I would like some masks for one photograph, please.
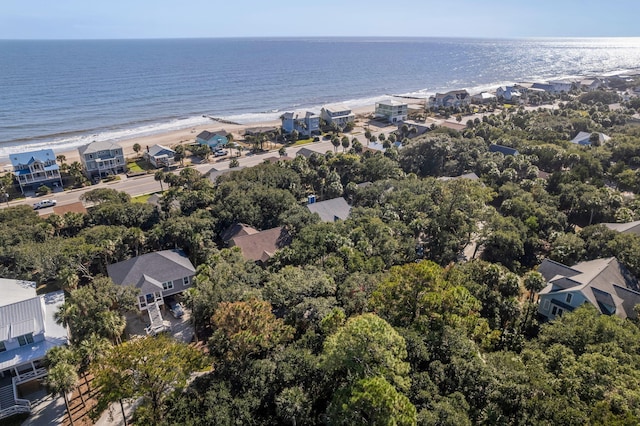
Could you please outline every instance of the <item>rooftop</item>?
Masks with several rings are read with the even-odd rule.
[[[240,248],[245,259],[250,260],[264,262],[268,261],[277,250],[290,244],[291,239],[285,228],[281,227],[277,227],[267,230],[261,231],[255,234],[238,236],[231,239],[230,247],[236,246]]]
[[[27,363],[31,361],[43,358],[48,350],[53,347],[65,344],[68,338],[66,328],[55,321],[55,314],[64,302],[64,291],[56,291],[19,302],[0,308],[0,339],[4,340],[31,332],[35,335],[44,332],[45,340],[0,353],[0,371]]]
[[[349,215],[351,208],[343,197],[339,197],[333,199],[307,204],[307,208],[313,213],[317,213],[323,222],[333,222],[337,220],[345,220]]]
[[[88,144],[78,148],[78,151],[82,157],[85,154],[97,153],[95,152],[103,151],[121,149],[121,146],[114,142],[106,141],[95,141]]]
[[[167,250],[149,253],[107,266],[107,271],[109,276],[115,284],[122,285],[132,285],[142,290],[146,288],[157,286],[157,282],[162,287],[161,283],[166,281],[179,279],[191,275],[195,274],[195,269],[191,262],[182,250]]]
[[[52,149],[42,149],[42,150],[11,154],[10,156],[11,162],[13,166],[26,165],[30,164],[36,161],[44,162],[51,161],[56,161],[56,157]]]

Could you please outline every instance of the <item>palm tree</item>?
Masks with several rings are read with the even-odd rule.
[[[140,144],[139,143],[135,143],[132,147],[132,148],[138,157],[139,157],[139,152],[140,152],[142,148]]]
[[[61,154],[56,156],[56,160],[60,163],[60,169],[62,172],[66,172],[68,168],[67,164],[66,163],[66,156]]]
[[[94,333],[92,333],[89,338],[79,343],[78,350],[81,359],[80,362],[80,369],[83,373],[87,390],[90,391],[90,385],[87,378],[90,365],[96,360],[106,353],[112,346],[108,339],[101,337]]]
[[[163,182],[165,175],[166,174],[162,171],[157,171],[154,175],[154,180],[159,181],[161,186],[161,192],[164,192],[163,185],[162,181]]]
[[[99,314],[100,322],[101,334],[109,338],[116,346],[122,342],[121,337],[126,327],[126,320],[119,312],[107,310]]]
[[[52,393],[57,394],[61,394],[64,398],[65,403],[69,419],[71,426],[74,425],[67,394],[72,391],[78,379],[78,376],[75,367],[66,362],[60,362],[49,369],[46,381],[47,386]]]
[[[343,148],[343,153],[345,152],[348,147],[349,149],[350,142],[347,136],[343,136],[341,140],[341,144]]]
[[[337,149],[340,145],[340,139],[336,136],[334,136],[331,140],[331,142],[334,148],[334,152],[337,152]]]

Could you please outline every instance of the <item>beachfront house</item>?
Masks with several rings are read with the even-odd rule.
[[[578,82],[580,89],[581,89],[585,91],[592,91],[596,90],[602,86],[603,84],[602,80],[596,77],[594,78],[583,79]]]
[[[487,104],[496,101],[496,95],[493,94],[488,92],[483,92],[476,94],[472,95],[472,102],[476,104]]]
[[[31,412],[29,401],[21,398],[39,388],[42,378],[48,374],[43,361],[49,349],[66,344],[68,340],[67,328],[58,324],[55,319],[55,314],[65,301],[63,290],[40,295],[36,295],[36,283],[11,279],[0,279],[0,351],[0,419],[20,413],[27,413]]]
[[[375,103],[375,117],[381,119],[385,120],[391,123],[395,123],[403,121],[407,119],[408,115],[408,104],[394,100],[386,100]]]
[[[307,111],[304,116],[301,116],[297,113],[291,112],[287,112],[281,115],[280,117],[282,124],[282,128],[285,133],[290,133],[296,130],[300,135],[308,137],[320,133],[320,116],[313,112]]]
[[[585,132],[580,131],[571,141],[572,143],[577,144],[583,146],[589,146],[593,144],[591,138],[593,133]],[[609,136],[603,133],[596,133],[598,136],[598,143],[601,145],[611,139]]]
[[[467,91],[463,89],[464,90],[458,90],[450,91],[446,93],[437,93],[433,96],[429,97],[429,106],[434,108],[443,107],[459,107],[469,105],[471,101],[471,97]]]
[[[499,99],[503,99],[504,101],[513,102],[519,102],[522,96],[521,92],[517,88],[513,86],[501,86],[496,89],[496,95]]]
[[[570,267],[557,262],[545,259],[538,268],[547,283],[546,287],[539,292],[538,309],[539,314],[550,321],[566,312],[570,312],[585,303],[590,303],[602,314],[615,315],[621,318],[636,318],[634,307],[640,303],[640,294],[636,278],[631,275],[628,270],[613,257],[582,262]]]
[[[44,150],[33,151],[17,154],[11,154],[10,158],[16,178],[18,181],[20,189],[23,194],[27,191],[35,191],[40,186],[45,185],[51,188],[62,187],[62,181],[58,165],[56,162],[56,157],[52,149],[42,149]]]
[[[348,123],[355,121],[355,116],[350,108],[345,105],[341,104],[335,104],[331,105],[325,105],[321,110],[321,117],[328,125],[335,123],[338,127],[342,128]]]
[[[210,132],[205,130],[200,133],[196,136],[196,142],[200,145],[206,145],[210,147],[213,152],[217,149],[225,147],[228,143],[228,137],[229,133],[223,130],[218,132]]]
[[[95,141],[79,148],[80,159],[87,177],[91,179],[96,177],[101,178],[105,176],[126,172],[126,163],[122,147],[116,143],[104,141]]]
[[[151,163],[154,167],[159,168],[164,167],[168,167],[172,166],[175,162],[174,157],[176,152],[171,149],[157,144],[147,148],[146,153],[145,151],[142,157]]]

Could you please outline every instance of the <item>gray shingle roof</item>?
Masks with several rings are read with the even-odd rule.
[[[543,295],[563,294],[569,292],[579,292],[602,313],[609,314],[615,314],[623,318],[636,318],[633,307],[640,302],[640,294],[637,280],[614,257],[582,262],[570,267],[548,260],[543,261],[538,270],[549,284],[538,294]]]
[[[338,219],[345,220],[349,215],[351,208],[343,197],[340,197],[310,204],[307,204],[307,208],[313,213],[317,213],[323,222],[333,222]]]
[[[95,153],[100,151],[121,149],[121,146],[114,142],[106,141],[95,141],[86,145],[85,145],[78,148],[78,151],[82,157],[85,154]]]
[[[517,149],[501,145],[495,144],[491,144],[489,148],[490,153],[491,152],[499,152],[505,155],[516,155],[519,153]]]
[[[107,271],[109,276],[115,284],[122,285],[132,285],[142,290],[155,287],[157,283],[171,281],[195,274],[195,268],[182,250],[165,250],[163,251],[149,253],[107,266]]]
[[[640,235],[640,221],[633,221],[635,222],[619,223],[601,223],[606,227],[611,230],[616,231],[622,233],[626,233]]]

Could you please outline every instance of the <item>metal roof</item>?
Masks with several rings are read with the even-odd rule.
[[[13,166],[27,165],[37,161],[45,162],[50,161],[56,161],[56,157],[52,149],[42,149],[42,150],[11,154],[10,156],[11,162]]]

